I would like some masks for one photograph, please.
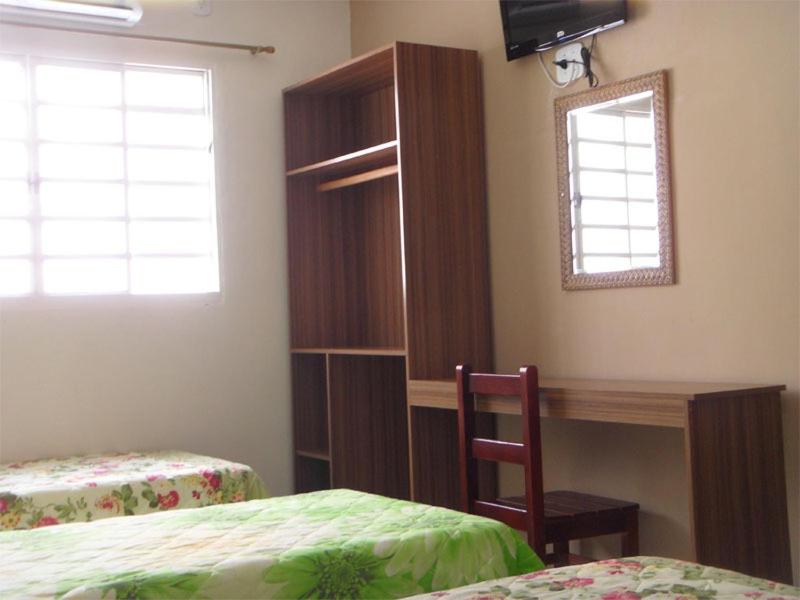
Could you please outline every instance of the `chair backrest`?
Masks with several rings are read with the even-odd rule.
[[[539,392],[537,367],[531,366],[522,367],[518,375],[506,375],[471,373],[468,365],[461,365],[456,368],[460,458],[461,506],[462,511],[502,521],[513,528],[527,532],[528,542],[540,556],[545,556],[544,517],[540,426],[539,421]],[[476,437],[475,404],[476,395],[515,396],[520,398],[521,404],[523,443],[515,443]],[[524,468],[526,509],[501,504],[496,501],[486,501],[478,498],[478,483],[477,460],[482,460],[520,464]]]

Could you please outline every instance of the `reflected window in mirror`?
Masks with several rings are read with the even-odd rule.
[[[561,206],[562,252],[562,281],[564,289],[574,289],[674,283],[669,190],[669,167],[666,128],[665,74],[661,72],[561,98],[556,101],[556,119],[559,147],[559,201]]]

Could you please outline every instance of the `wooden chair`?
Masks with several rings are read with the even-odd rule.
[[[622,533],[622,556],[638,555],[638,504],[569,491],[543,492],[538,375],[536,366],[521,367],[519,376],[471,373],[469,366],[458,366],[456,370],[458,397],[461,497],[462,511],[502,521],[515,529],[527,532],[528,542],[546,563],[558,566],[583,562],[580,557],[569,554],[569,541],[614,533]],[[475,436],[475,395],[519,396],[521,400],[523,443],[516,443],[480,438]],[[477,460],[522,464],[525,476],[525,496],[487,501],[478,499]],[[545,555],[548,542],[554,545],[554,555]]]

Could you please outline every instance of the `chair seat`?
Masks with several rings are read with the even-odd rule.
[[[597,517],[601,518],[633,510],[639,510],[639,503],[620,500],[572,491],[552,491],[544,493],[544,506],[545,518],[549,520],[572,519],[580,517]]]
[[[625,520],[631,512],[637,512],[639,508],[638,503],[620,500],[577,492],[563,491],[544,492],[544,511],[546,535],[547,541],[582,538],[624,531]],[[525,496],[500,498],[499,502],[514,507],[525,508]]]

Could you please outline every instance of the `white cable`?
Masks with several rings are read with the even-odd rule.
[[[547,77],[551,84],[557,88],[565,88],[575,80],[571,80],[561,84],[554,80],[549,70],[545,64],[542,56],[544,52],[537,52],[540,64]]]

